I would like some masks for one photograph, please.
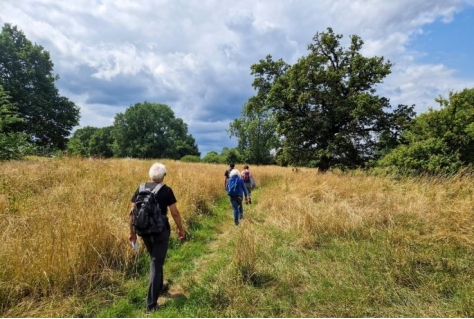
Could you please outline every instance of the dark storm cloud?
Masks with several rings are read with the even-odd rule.
[[[87,91],[88,97],[86,103],[95,104],[99,104],[120,105],[118,106],[133,104],[142,101],[150,97],[145,83],[150,80],[150,76],[143,72],[132,77],[121,75],[117,76],[113,81],[95,78],[93,75],[95,71],[93,68],[83,65],[78,68],[75,76],[65,73],[63,80],[59,81],[59,87],[67,90],[76,94],[80,94]]]

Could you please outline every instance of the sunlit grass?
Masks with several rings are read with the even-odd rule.
[[[469,175],[429,178],[405,179],[367,175],[359,172],[317,174],[315,170],[262,166],[251,167],[258,186],[253,195],[252,205],[245,205],[244,221],[237,227],[233,225],[230,204],[224,197],[223,180],[224,165],[195,164],[164,161],[168,168],[167,183],[175,192],[190,235],[190,242],[171,252],[164,271],[181,290],[179,296],[167,300],[157,316],[180,317],[472,317],[474,306],[474,177]],[[147,261],[144,254],[137,258],[127,241],[127,213],[131,195],[138,183],[147,179],[148,168],[154,161],[124,160],[92,161],[66,158],[62,159],[1,163],[0,198],[2,237],[0,245],[0,296],[4,316],[17,316],[142,316],[146,291]]]
[[[149,180],[148,170],[153,161],[126,160],[89,160],[70,158],[61,159],[18,161],[1,163],[0,184],[0,209],[2,217],[0,221],[2,232],[0,246],[0,306],[3,311],[17,306],[21,303],[49,296],[68,296],[88,292],[112,282],[123,281],[127,270],[136,262],[136,257],[128,242],[128,213],[131,195],[139,183]],[[174,189],[185,224],[189,224],[200,215],[207,214],[210,206],[222,192],[224,165],[182,164],[178,162],[163,160],[168,172],[165,182]]]
[[[255,175],[271,175],[275,178],[258,190],[255,205],[246,208],[246,220],[233,235],[233,244],[222,249],[231,251],[219,261],[220,267],[211,269],[208,280],[193,284],[204,304],[213,306],[215,316],[231,317],[473,317],[474,259],[473,176],[462,176],[397,180],[386,177],[368,176],[364,174],[316,174],[313,170],[269,167],[260,167]]]

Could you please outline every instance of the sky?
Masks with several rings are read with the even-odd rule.
[[[71,1],[49,0],[0,0],[0,24],[8,23],[17,26],[31,42],[41,46],[49,53],[54,66],[54,71],[60,78],[56,83],[59,92],[80,107],[81,113],[80,125],[74,129],[88,126],[103,127],[112,125],[116,114],[125,112],[128,107],[145,101],[167,104],[188,126],[188,131],[195,139],[202,157],[210,151],[221,152],[224,147],[236,147],[237,140],[228,136],[229,123],[241,116],[242,106],[255,92],[251,85],[253,79],[249,67],[270,54],[275,60],[282,59],[291,65],[310,52],[306,49],[317,32],[325,32],[329,26],[338,34],[343,35],[342,44],[345,48],[351,35],[358,35],[365,42],[361,53],[367,57],[382,56],[393,63],[392,71],[377,88],[377,94],[389,98],[393,109],[399,104],[415,105],[416,114],[439,108],[435,100],[438,96],[448,97],[449,92],[474,87],[474,60],[471,56],[474,50],[474,0],[199,0],[77,0]]]

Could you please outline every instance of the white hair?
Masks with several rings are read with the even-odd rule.
[[[230,177],[237,175],[241,176],[240,175],[240,172],[236,169],[234,169],[230,171],[229,176]]]
[[[166,173],[166,169],[164,165],[160,163],[155,163],[150,167],[149,172],[149,176],[152,181],[157,182],[161,180],[165,175]]]

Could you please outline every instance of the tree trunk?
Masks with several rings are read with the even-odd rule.
[[[318,170],[318,172],[323,173],[327,172],[329,170],[330,166],[330,159],[326,156],[322,156],[317,166]]]

